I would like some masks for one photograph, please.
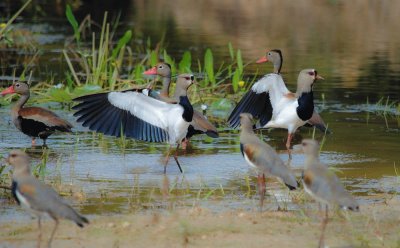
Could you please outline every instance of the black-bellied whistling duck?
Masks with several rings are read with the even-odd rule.
[[[160,92],[156,93],[155,91],[151,90],[149,94],[152,97],[166,102],[177,101],[180,96],[175,92],[172,99],[170,97],[169,91],[171,80],[171,67],[168,63],[161,62],[152,68],[144,72],[145,75],[157,75],[161,77],[163,86]],[[201,134],[205,134],[213,138],[218,138],[219,136],[218,132],[215,126],[211,124],[208,120],[203,114],[196,110],[194,110],[193,120],[188,128],[188,132],[186,136],[186,140],[181,144],[185,147],[182,148],[186,148],[186,144],[190,138],[194,135]]]
[[[320,162],[319,155],[320,147],[317,141],[310,139],[304,139],[301,144],[301,148],[306,155],[305,168],[302,178],[305,191],[316,200],[322,204],[326,204],[325,213],[325,217],[322,222],[322,229],[318,247],[325,247],[324,242],[324,235],[326,226],[328,222],[328,205],[335,205],[341,207],[339,208],[355,211],[359,211],[359,205],[352,195],[345,190],[338,177],[323,164]]]
[[[37,107],[24,107],[30,96],[30,92],[29,87],[26,83],[20,82],[16,82],[8,88],[2,91],[1,93],[4,97],[4,95],[11,94],[15,93],[21,95],[21,96],[11,110],[12,120],[15,126],[23,133],[31,137],[32,137],[32,145],[35,145],[35,139],[39,138],[43,140],[43,145],[46,145],[46,139],[52,134],[56,131],[71,132],[72,125],[67,121],[62,119],[51,111],[43,108]]]
[[[120,92],[109,92],[90,95],[79,97],[73,100],[81,103],[72,108],[78,111],[73,115],[79,117],[77,121],[82,123],[83,126],[87,127],[91,130],[118,137],[122,135],[140,140],[152,142],[167,142],[171,145],[178,144],[174,158],[181,172],[182,170],[177,157],[177,153],[182,139],[186,136],[189,125],[193,118],[193,108],[187,96],[187,90],[194,82],[194,76],[190,74],[180,74],[177,79],[176,91],[179,96],[179,101],[176,103],[168,103],[152,98],[134,90],[128,90]],[[166,167],[171,149],[170,147],[164,166],[164,174],[166,171]]]
[[[295,94],[288,91],[280,75],[276,73],[268,74],[263,78],[253,85],[251,90],[245,95],[233,111],[228,120],[231,126],[234,127],[238,126],[236,119],[240,117],[240,113],[248,112],[260,119],[260,128],[283,128],[288,130],[288,136],[286,146],[289,156],[291,160],[290,144],[295,131],[300,127],[306,124],[312,116],[314,112],[314,102],[312,89],[314,82],[318,79],[324,79],[318,75],[316,70],[312,69],[304,69],[299,74],[297,84],[297,90]]]
[[[12,178],[12,193],[17,203],[37,216],[39,233],[38,238],[38,247],[40,247],[42,233],[41,226],[41,216],[45,214],[49,215],[54,220],[56,224],[54,227],[48,242],[48,247],[50,247],[59,223],[59,219],[67,219],[73,221],[80,227],[82,227],[90,222],[86,218],[78,213],[61,198],[58,193],[49,186],[47,186],[31,175],[30,164],[28,155],[24,152],[17,150],[12,150],[7,158],[7,162],[14,167]]]
[[[240,146],[242,154],[248,164],[258,171],[258,188],[260,196],[260,208],[262,208],[266,190],[265,179],[265,174],[277,177],[291,190],[295,190],[299,186],[293,173],[287,165],[286,166],[279,156],[273,148],[259,139],[255,134],[253,130],[253,118],[251,114],[247,113],[242,113],[240,116],[241,127],[240,140]]]

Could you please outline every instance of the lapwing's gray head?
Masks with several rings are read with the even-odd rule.
[[[10,165],[14,167],[14,174],[19,174],[17,175],[26,174],[30,174],[30,159],[28,155],[24,152],[20,150],[12,150],[9,154],[7,158],[6,157],[6,162],[10,164]]]
[[[323,80],[324,78],[319,75],[315,69],[303,69],[299,74],[297,84],[297,90],[296,92],[299,97],[302,93],[306,93],[310,92],[315,81],[319,80]]]
[[[311,139],[303,139],[301,144],[301,148],[303,152],[307,155],[318,155],[320,146],[319,147],[319,143],[315,140]]]
[[[29,88],[28,84],[21,82],[15,82],[9,87],[1,92],[1,95],[13,94],[16,93],[22,95],[29,94]]]
[[[168,63],[162,62],[160,62],[155,66],[148,70],[143,73],[146,75],[157,75],[163,77],[170,77],[171,75],[171,67]]]
[[[195,81],[194,75],[190,74],[181,74],[177,76],[176,88],[187,89],[196,82]]]

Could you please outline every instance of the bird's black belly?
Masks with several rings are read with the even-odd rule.
[[[18,117],[20,122],[21,131],[25,134],[32,137],[38,137],[42,139],[46,139],[49,136],[54,132],[54,129],[41,122],[29,119],[21,118],[23,117]]]

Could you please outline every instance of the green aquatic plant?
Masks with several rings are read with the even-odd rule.
[[[79,47],[80,41],[80,34],[78,21],[76,19],[73,13],[70,5],[68,4],[67,3],[66,10],[66,15],[67,19],[71,25],[74,31],[74,36]]]
[[[47,164],[49,156],[50,151],[45,146],[42,151],[41,159],[40,163],[39,163],[33,167],[33,175],[39,178],[44,179],[47,173]]]
[[[214,63],[213,54],[211,50],[211,49],[208,48],[205,53],[204,58],[204,66],[206,73],[207,77],[205,80],[205,84],[203,84],[203,86],[207,86],[209,81],[214,86],[216,83],[215,75],[214,70]]]

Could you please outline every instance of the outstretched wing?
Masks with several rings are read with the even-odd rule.
[[[264,126],[272,117],[273,111],[277,106],[280,99],[289,92],[284,83],[282,77],[278,74],[271,73],[273,74],[268,74],[254,84],[252,87],[243,97],[232,112],[228,119],[228,122],[231,127],[236,128],[240,125],[240,113],[248,113],[252,114],[255,118],[260,119],[261,126]]]
[[[87,127],[91,130],[103,133],[107,135],[118,136],[122,134],[126,136],[141,140],[153,142],[165,142],[169,140],[168,131],[173,120],[182,116],[183,110],[181,106],[177,104],[169,104],[152,98],[140,93],[132,91],[127,91],[123,92],[116,92],[102,93],[80,97],[73,100],[81,102],[72,108],[78,111],[73,115],[79,117],[77,121],[82,123],[83,126]]]

